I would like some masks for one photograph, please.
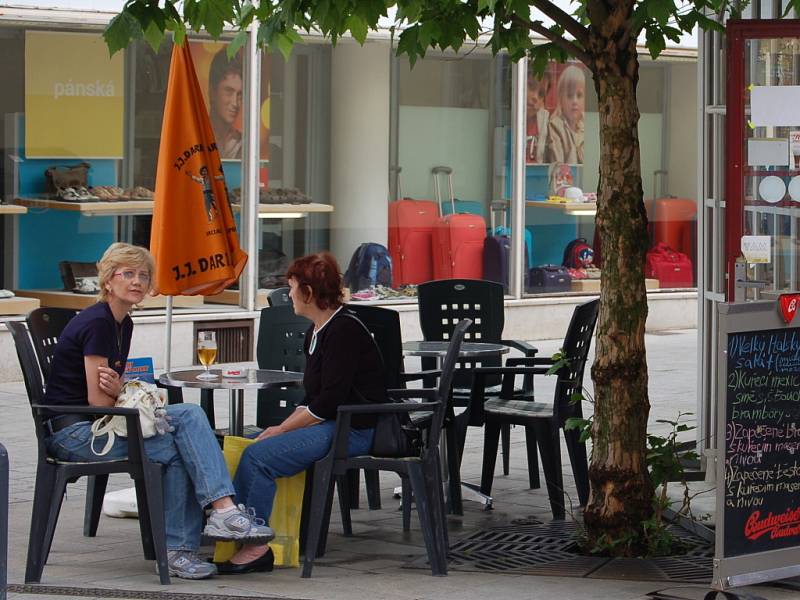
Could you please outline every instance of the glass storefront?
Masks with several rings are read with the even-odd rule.
[[[597,103],[590,75],[577,64],[550,65],[544,78],[527,77],[524,172],[514,171],[513,66],[506,57],[478,51],[463,56],[431,53],[411,67],[406,57],[395,58],[388,42],[336,46],[316,41],[297,46],[289,60],[260,52],[256,68],[248,70],[243,53],[228,61],[225,43],[193,38],[190,42],[197,72],[223,159],[226,179],[240,232],[250,232],[258,252],[256,281],[241,284],[265,290],[283,285],[285,268],[294,257],[330,248],[345,270],[359,249],[373,268],[350,285],[354,299],[412,303],[416,284],[430,279],[455,277],[491,279],[522,291],[520,295],[598,292],[598,270],[586,267],[593,248],[595,267],[603,263],[593,224],[599,151]],[[110,58],[99,29],[20,26],[0,27],[0,73],[6,84],[0,92],[3,202],[28,208],[3,228],[4,256],[0,286],[52,302],[45,292],[92,302],[91,263],[116,239],[149,246],[152,199],[172,46],[166,42],[157,53],[141,42]],[[675,163],[677,130],[686,126],[670,76],[691,77],[695,64],[643,64],[639,89],[643,184],[652,223],[651,240],[694,259],[693,186],[676,191],[673,183],[693,181],[694,174],[669,172]],[[247,97],[259,98],[249,114],[258,128],[258,148],[250,170],[241,162]],[[247,171],[257,176],[258,212],[244,223],[238,215]],[[521,260],[508,260],[513,236],[525,235]],[[514,178],[524,181],[524,201],[515,207],[511,191]],[[650,283],[661,288],[693,287],[694,274],[678,284]],[[514,232],[515,211],[524,211],[523,229]],[[445,243],[435,231],[444,226],[453,234]],[[424,222],[410,221],[406,209],[424,217]],[[196,299],[182,307],[186,310],[201,310]],[[237,310],[238,297],[232,296],[230,310]],[[249,82],[247,72],[259,73]]]

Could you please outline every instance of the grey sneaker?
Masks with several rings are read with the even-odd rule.
[[[176,551],[168,551],[167,559],[169,570],[169,575],[185,579],[204,579],[215,576],[218,572],[215,564],[203,560],[198,556],[196,552],[178,550]],[[158,566],[156,563],[156,572],[158,575]]]
[[[225,541],[246,541],[250,543],[267,543],[275,537],[274,531],[269,527],[265,525],[263,520],[255,517],[251,509],[246,509],[241,503],[236,509],[224,513],[214,510],[208,518],[203,534],[211,539]]]

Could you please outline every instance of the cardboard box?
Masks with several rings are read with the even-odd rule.
[[[599,293],[600,289],[600,279],[583,279],[581,280],[573,280],[571,283],[571,291],[576,292],[582,292]],[[646,290],[659,289],[659,281],[656,279],[645,279]]]

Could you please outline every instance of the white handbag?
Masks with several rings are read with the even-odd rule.
[[[139,419],[143,437],[148,438],[163,432],[163,428],[157,427],[157,421],[164,421],[164,407],[166,403],[166,392],[153,384],[136,379],[125,382],[114,406],[121,408],[135,408],[139,410]],[[91,444],[92,452],[99,457],[108,453],[114,444],[116,435],[127,438],[128,434],[125,416],[116,416],[108,415],[93,421],[91,428],[92,437]],[[104,435],[108,436],[106,443],[102,450],[98,451],[94,447],[95,438]]]

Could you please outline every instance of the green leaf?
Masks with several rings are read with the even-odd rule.
[[[666,47],[666,42],[664,36],[658,28],[653,25],[648,25],[645,30],[646,34],[646,46],[650,53],[652,59],[656,60]]]
[[[222,33],[226,20],[232,20],[233,16],[233,4],[228,0],[203,0],[197,3],[197,23],[192,25],[196,31],[198,25],[206,30],[212,38],[218,39]]]
[[[368,26],[366,22],[362,17],[355,15],[350,15],[345,22],[345,28],[349,30],[354,38],[362,45],[365,43],[368,31]]]
[[[153,50],[153,51],[157,53],[164,38],[164,31],[158,27],[155,21],[151,21],[147,28],[144,31],[144,39]]]
[[[227,55],[229,59],[233,58],[246,43],[248,38],[248,31],[239,31],[236,35],[231,41],[227,48]]]
[[[113,18],[103,32],[103,37],[109,49],[110,56],[112,56],[118,51],[126,48],[133,39],[137,39],[142,37],[142,31],[137,20],[131,16],[129,12],[125,10]]]
[[[291,55],[293,44],[292,40],[285,33],[280,32],[275,34],[274,42],[283,56],[285,61],[288,61]]]
[[[439,39],[441,34],[441,30],[437,22],[433,20],[427,20],[420,24],[418,32],[418,43],[424,47],[428,47],[431,45],[431,41]]]
[[[498,0],[478,0],[478,7],[477,9],[479,13],[485,10],[490,12],[494,11],[495,5]]]

